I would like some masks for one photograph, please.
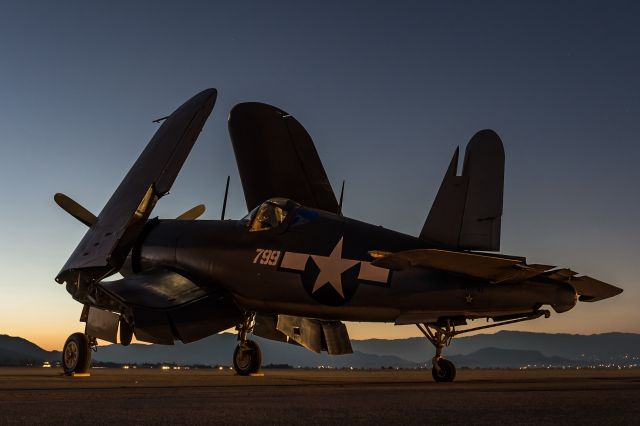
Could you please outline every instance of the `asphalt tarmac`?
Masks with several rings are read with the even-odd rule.
[[[58,369],[38,368],[9,369],[0,367],[0,424],[270,424],[376,424],[420,425],[429,424],[525,424],[640,425],[640,369],[616,370],[459,370],[456,382],[448,384],[433,383],[428,370],[405,371],[267,370],[259,377],[238,377],[228,370],[195,370],[91,369],[91,377],[64,377]]]

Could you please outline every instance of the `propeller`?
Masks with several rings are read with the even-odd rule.
[[[97,221],[97,217],[92,213],[81,205],[63,193],[56,193],[54,196],[54,201],[64,210],[79,221],[89,227],[93,226]],[[199,204],[179,215],[176,219],[179,220],[194,220],[201,216],[206,210],[205,204]]]
[[[72,216],[87,226],[90,227],[97,222],[97,218],[94,214],[66,195],[62,193],[55,193],[54,198],[55,202],[64,210]]]
[[[206,208],[204,204],[199,204],[188,210],[183,213],[176,218],[178,220],[194,220],[201,216],[204,212],[205,212]]]

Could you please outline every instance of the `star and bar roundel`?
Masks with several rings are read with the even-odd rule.
[[[280,265],[280,270],[291,272],[295,271],[300,273],[302,284],[309,295],[320,303],[331,306],[339,306],[348,302],[354,295],[360,283],[380,285],[387,285],[390,277],[390,270],[372,265],[370,262],[344,258],[342,254],[343,239],[342,236],[329,254],[325,256],[305,253],[285,252]]]

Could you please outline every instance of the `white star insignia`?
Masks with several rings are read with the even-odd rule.
[[[320,271],[316,279],[312,292],[313,293],[327,284],[330,284],[334,289],[343,299],[345,298],[342,285],[342,273],[360,262],[355,260],[346,259],[342,258],[342,250],[343,238],[341,238],[334,248],[329,256],[310,255]]]
[[[371,262],[342,258],[343,238],[342,236],[333,249],[329,256],[323,256],[319,255],[295,252],[285,252],[281,263],[280,268],[284,270],[305,271],[308,260],[311,257],[318,268],[319,272],[314,283],[311,293],[314,293],[326,285],[331,285],[340,296],[345,299],[342,282],[342,273],[360,263],[360,268],[357,279],[370,282],[388,284],[390,273],[388,269],[383,268],[372,265]]]

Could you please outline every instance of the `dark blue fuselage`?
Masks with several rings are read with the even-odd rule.
[[[462,276],[423,268],[412,268],[396,271],[374,267],[371,252],[393,252],[430,247],[426,242],[410,236],[327,212],[300,207],[289,219],[273,229],[251,232],[245,221],[193,221],[161,220],[149,231],[141,245],[139,262],[142,268],[163,267],[175,270],[209,291],[227,290],[241,308],[252,311],[328,319],[402,323],[404,318],[432,318],[458,316],[470,318],[491,317],[531,312],[543,305],[550,305],[560,312],[575,305],[575,292],[572,287],[555,283],[527,281],[515,284],[496,285]]]

